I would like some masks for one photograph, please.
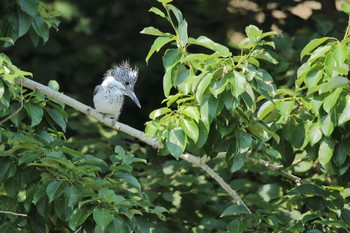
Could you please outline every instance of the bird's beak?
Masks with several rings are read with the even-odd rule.
[[[136,104],[140,109],[141,107],[140,103],[135,93],[133,92],[135,91],[128,91],[128,95]]]

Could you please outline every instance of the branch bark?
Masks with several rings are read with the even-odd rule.
[[[102,123],[108,126],[117,130],[125,133],[132,136],[149,145],[156,149],[160,149],[161,147],[160,143],[152,137],[148,136],[143,132],[120,122],[114,120],[106,117],[91,107],[84,104],[68,96],[54,90],[47,86],[41,84],[30,79],[25,78],[25,80],[17,79],[16,83],[51,98],[61,102],[83,113],[96,119]],[[234,201],[241,205],[245,207],[248,213],[251,214],[251,211],[246,205],[240,197],[235,190],[234,190],[212,169],[207,165],[200,161],[202,160],[198,157],[187,153],[180,156],[182,159],[188,161],[188,162],[198,166],[215,180],[216,180],[221,187],[232,197]]]

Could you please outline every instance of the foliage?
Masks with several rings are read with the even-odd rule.
[[[41,37],[44,43],[48,41],[49,35],[49,28],[53,27],[57,29],[59,22],[56,17],[59,15],[55,12],[48,9],[42,1],[36,0],[27,1],[25,0],[20,0],[16,1],[2,1],[2,12],[0,12],[3,18],[0,21],[0,41],[6,41],[2,46],[7,47],[14,43],[17,39],[21,37],[28,32],[34,45],[35,45],[36,47]]]
[[[295,89],[276,88],[270,73],[262,67],[264,61],[279,63],[265,50],[266,46],[274,48],[274,42],[266,41],[274,32],[264,32],[254,26],[246,27],[246,39],[239,44],[241,53],[233,57],[228,48],[202,36],[195,38],[188,37],[187,23],[180,11],[168,1],[160,1],[165,11],[152,7],[149,11],[167,20],[172,27],[175,33],[163,32],[153,27],[147,27],[141,33],[157,36],[146,58],[146,63],[154,52],[159,50],[168,43],[175,42],[176,48],[167,48],[163,57],[165,72],[163,83],[166,107],[155,110],[150,114],[151,121],[147,123],[146,133],[157,136],[163,143],[162,154],[170,153],[176,158],[186,151],[202,157],[208,156],[215,158],[219,152],[225,152],[225,161],[226,169],[233,173],[250,169],[249,159],[258,160],[263,159],[284,165],[305,174],[313,169],[313,163],[318,165],[324,176],[334,175],[339,177],[347,172],[350,164],[346,144],[348,136],[347,132],[349,88],[348,73],[348,31],[342,41],[327,37],[315,39],[308,43],[301,52],[301,59],[307,55],[308,59],[299,68]],[[255,229],[262,231],[282,230],[299,231],[314,229],[345,232],[349,228],[348,210],[349,206],[344,200],[347,196],[342,187],[335,187],[321,182],[321,187],[312,176],[304,179],[305,183],[293,189],[277,183],[263,185],[259,199],[248,192],[245,197],[257,207],[255,216],[259,221],[252,217],[241,218],[246,214],[238,205],[233,205],[224,210],[221,216],[233,216],[230,229],[236,229],[240,223],[239,232]],[[298,212],[293,215],[286,214],[291,211]],[[267,205],[261,205],[261,197]],[[196,46],[203,48],[192,48]]]
[[[276,32],[265,32],[259,28],[269,28],[273,22],[267,20],[264,25],[245,27],[246,39],[239,44],[237,51],[202,35],[215,34],[223,25],[209,32],[193,31],[195,39],[188,34],[190,22],[170,0],[160,0],[163,9],[153,7],[149,10],[159,18],[151,22],[163,30],[148,26],[141,33],[157,36],[146,57],[146,62],[164,47],[163,65],[165,70],[163,79],[164,107],[153,111],[150,115],[151,121],[146,124],[146,132],[162,140],[163,148],[158,152],[179,158],[184,151],[199,156],[212,167],[237,191],[254,214],[248,215],[243,207],[232,202],[230,196],[200,170],[183,161],[175,161],[168,157],[157,157],[154,151],[138,143],[130,143],[131,139],[104,128],[97,122],[66,109],[63,104],[40,94],[23,89],[16,78],[31,77],[30,73],[18,69],[4,53],[0,57],[0,119],[11,118],[0,125],[0,232],[83,232],[201,232],[347,232],[350,224],[349,199],[349,161],[348,134],[349,114],[348,54],[349,47],[348,28],[343,39],[337,39],[333,32],[337,25],[324,18],[313,19],[317,25],[307,37],[273,37]],[[16,41],[17,51],[6,50],[13,55],[23,51],[26,62],[34,71],[39,65],[45,77],[67,76],[70,85],[61,85],[64,91],[69,90],[76,96],[90,90],[85,86],[98,67],[107,62],[108,56],[114,59],[121,56],[107,39],[93,37],[88,35],[101,35],[101,28],[111,37],[119,37],[121,32],[128,32],[134,13],[120,19],[120,1],[111,2],[107,7],[100,3],[96,8],[90,1],[83,1],[80,6],[64,1],[54,1],[57,8],[64,9],[63,17],[74,30],[60,32],[65,50],[59,47],[57,38],[46,43],[49,52],[37,47],[33,52],[45,54],[44,59],[34,59],[38,64],[28,60],[29,45],[22,41]],[[55,9],[48,3],[31,0],[27,1],[2,1],[3,16],[0,22],[0,36],[5,48],[28,32],[34,45],[38,45],[39,38],[47,42],[49,28],[58,26]],[[215,9],[209,11],[210,1],[203,1],[195,6],[187,1],[178,4],[186,11],[205,12],[218,19],[217,4],[221,6],[228,1],[215,2]],[[141,54],[138,43],[111,43],[120,48],[132,47],[132,54]],[[286,172],[301,177],[303,182],[299,185],[279,171],[282,163]],[[280,168],[273,171],[260,165],[261,158]],[[124,22],[124,26],[111,31],[107,24],[115,25],[116,21]],[[88,17],[90,13],[103,15],[102,22]],[[163,21],[170,25],[174,32],[165,32]],[[287,20],[287,26],[294,29],[297,21]],[[49,86],[58,91],[58,84],[50,80]],[[152,79],[146,79],[152,88],[157,87]],[[265,3],[260,3],[265,12],[267,8]],[[224,152],[225,156],[217,156],[218,152]],[[348,13],[348,7],[344,5],[343,10]]]
[[[144,159],[136,158],[131,151],[125,151],[121,146],[116,146],[113,154],[105,155],[106,159],[102,159],[95,155],[88,153],[83,153],[69,146],[66,140],[65,135],[67,124],[67,113],[64,108],[64,104],[60,102],[33,91],[24,90],[21,81],[33,74],[21,70],[15,66],[5,54],[0,53],[0,115],[2,119],[0,129],[0,232],[69,232],[73,231],[90,232],[124,232],[139,231],[140,227],[135,217],[145,212],[163,216],[164,208],[151,205],[138,180],[133,176],[133,168],[136,163],[145,163]],[[10,42],[14,41],[28,31],[34,30],[45,42],[48,38],[48,27],[44,26],[38,32],[36,22],[50,22],[45,18],[40,18],[47,12],[42,3],[34,1],[17,1],[18,7],[12,5],[8,8],[18,9],[16,17],[20,23],[11,21],[12,13],[7,17],[2,26],[12,23],[19,28],[12,28],[17,33],[7,32],[4,40]],[[55,90],[59,89],[58,82],[50,81],[48,85]],[[52,15],[46,15],[53,22],[57,22]],[[37,40],[32,35],[33,44],[37,45]],[[22,24],[29,26],[24,30]],[[26,13],[27,17],[21,18]],[[29,29],[31,24],[33,28]]]

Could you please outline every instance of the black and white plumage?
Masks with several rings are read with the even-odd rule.
[[[104,74],[104,78],[102,84],[95,87],[93,99],[95,108],[97,111],[113,117],[114,117],[117,121],[122,110],[125,96],[129,96],[136,104],[137,106],[141,108],[139,101],[134,91],[134,87],[138,77],[138,70],[135,68],[133,69],[128,62],[124,62],[110,69]]]

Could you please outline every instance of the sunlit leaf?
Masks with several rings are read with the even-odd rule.
[[[147,64],[150,58],[153,54],[154,52],[158,52],[163,46],[171,41],[175,40],[174,39],[173,37],[158,37],[153,43],[145,59],[145,60]]]
[[[196,123],[191,118],[185,117],[180,117],[179,120],[180,125],[183,130],[189,138],[190,138],[196,143],[198,139],[199,135],[199,131]]]
[[[151,26],[149,27],[147,27],[143,29],[140,33],[143,34],[151,35],[156,36],[160,36],[167,37],[172,36],[172,34],[163,32],[158,29]]]
[[[328,113],[330,112],[333,107],[334,107],[338,100],[339,96],[342,91],[342,89],[341,88],[337,88],[337,89],[326,97],[323,104],[323,109]]]
[[[322,38],[314,39],[309,42],[303,49],[301,52],[300,56],[300,60],[301,59],[306,55],[308,54],[320,45],[322,44],[330,38],[328,37],[324,37]]]
[[[324,167],[328,164],[332,157],[334,150],[334,142],[328,139],[323,139],[320,144],[318,155],[319,160],[321,165]]]
[[[187,44],[188,40],[188,36],[187,29],[188,25],[185,19],[184,20],[183,19],[179,25],[178,30],[178,31],[181,43],[181,44],[184,48]]]
[[[346,105],[343,110],[338,119],[338,125],[341,125],[350,120],[350,100],[349,96],[346,96]]]
[[[204,36],[200,36],[196,39],[193,38],[189,38],[188,43],[202,46],[212,50],[216,52],[221,56],[223,57],[227,57],[232,55],[228,48],[220,44],[219,44]]]
[[[258,42],[261,38],[263,32],[257,27],[253,25],[250,25],[245,28],[245,31],[250,41]]]
[[[331,79],[327,82],[322,85],[320,90],[319,91],[320,94],[330,91],[336,88],[348,86],[349,84],[349,80],[347,78],[340,76],[338,76]]]
[[[186,145],[187,141],[186,136],[184,132],[180,127],[177,127],[169,131],[168,137],[166,141],[166,144],[169,151],[175,158],[179,159],[180,155],[184,152]]]
[[[164,13],[165,12],[163,12],[159,9],[155,7],[151,7],[149,11],[149,12],[153,12],[155,14],[160,16],[164,18],[166,17]]]
[[[232,84],[231,89],[232,95],[236,97],[237,98],[244,92],[246,88],[245,87],[247,82],[246,79],[242,73],[235,71],[234,72],[234,78],[229,81]]]
[[[245,207],[241,205],[237,204],[232,204],[223,211],[220,217],[229,216],[234,216],[238,215],[247,214],[249,213]]]

